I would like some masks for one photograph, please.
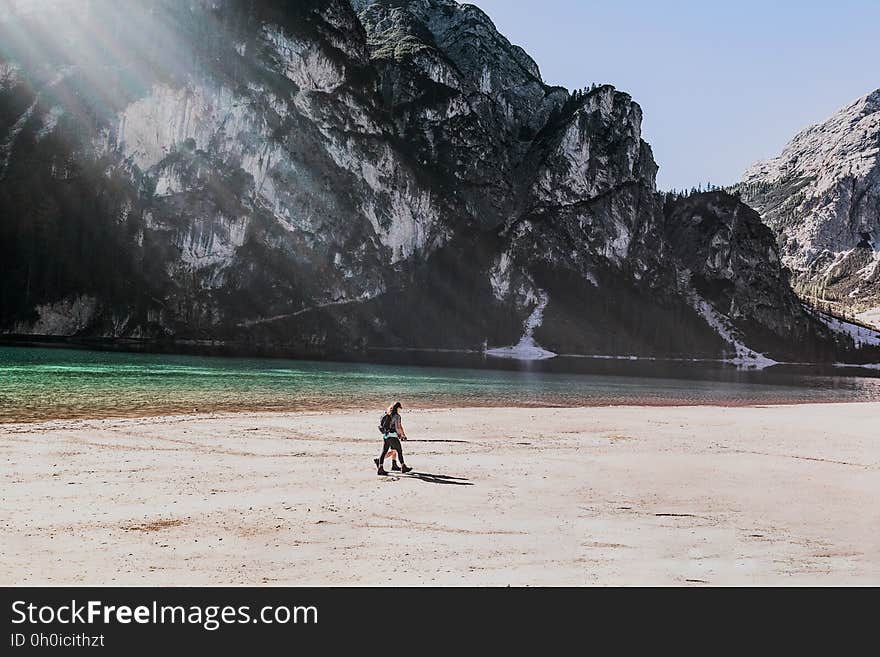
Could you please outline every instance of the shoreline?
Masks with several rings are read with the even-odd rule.
[[[779,367],[803,367],[821,369],[841,367],[876,369],[880,364],[870,361],[862,363],[844,363],[833,358],[819,361],[771,360],[769,366],[752,359],[727,356],[721,354],[696,356],[682,354],[650,355],[549,352],[540,348],[536,350],[553,356],[517,357],[507,354],[517,346],[488,348],[460,347],[367,346],[359,349],[337,349],[317,350],[294,345],[255,344],[238,341],[202,339],[119,338],[78,336],[60,336],[0,333],[0,347],[52,349],[163,356],[194,356],[227,359],[259,359],[354,364],[378,364],[474,368],[474,362],[457,363],[446,360],[431,360],[430,356],[445,357],[479,358],[484,369],[509,370],[512,362],[526,369],[547,360],[572,361],[612,361],[622,363],[717,366],[735,371],[757,371]],[[406,355],[425,356],[430,360],[403,361],[399,358]],[[381,354],[389,355],[388,359],[376,358]]]
[[[299,406],[262,408],[249,406],[188,409],[160,408],[127,412],[109,411],[105,414],[95,410],[78,414],[66,414],[19,418],[6,418],[0,412],[0,437],[4,429],[21,425],[26,426],[60,422],[76,422],[130,420],[159,420],[167,418],[214,419],[226,417],[283,415],[290,416],[331,413],[349,413],[364,410],[364,404],[338,405],[315,402],[313,407]],[[468,400],[464,406],[446,403],[426,404],[409,404],[412,411],[513,409],[528,410],[620,409],[681,408],[763,408],[826,405],[848,405],[869,404],[878,402],[860,400],[844,401],[837,398],[816,398],[808,400],[792,400],[787,398],[776,400],[763,400],[751,399],[702,402],[690,399],[644,399],[637,401],[598,401],[574,405],[562,403],[555,405],[538,402],[531,404],[511,404],[505,400],[496,404],[489,403],[479,404]],[[381,404],[372,409],[375,414],[382,414]]]
[[[880,446],[875,437],[880,402],[741,407],[442,408],[404,411],[406,458],[416,471],[408,476],[377,477],[371,461],[379,451],[374,410],[247,413],[143,418],[74,420],[0,426],[0,446],[7,465],[0,474],[4,531],[0,583],[7,585],[451,585],[775,585],[880,584],[880,544],[875,535],[880,516]]]

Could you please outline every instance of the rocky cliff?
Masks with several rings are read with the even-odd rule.
[[[784,263],[795,273],[793,282],[801,294],[839,312],[865,313],[865,318],[873,317],[880,328],[880,172],[880,94],[878,90],[855,101],[824,122],[810,127],[798,134],[776,159],[755,164],[744,175],[740,189],[744,200],[758,210],[777,235]]]
[[[0,324],[5,332],[212,340],[271,347],[288,354],[340,355],[372,347],[484,349],[497,356],[546,357],[558,353],[724,358],[762,364],[766,357],[819,357],[831,348],[829,337],[796,303],[780,266],[773,237],[745,206],[720,193],[667,202],[654,186],[657,166],[641,134],[641,109],[628,95],[608,86],[573,93],[544,83],[537,65],[523,50],[507,41],[480,9],[448,0],[303,0],[287,3],[234,0],[129,2],[56,0],[28,10],[13,9],[0,16],[0,254],[4,269],[0,290]]]

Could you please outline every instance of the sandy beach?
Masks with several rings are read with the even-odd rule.
[[[272,585],[880,585],[880,403],[795,406],[728,408],[723,407],[405,410],[407,460],[417,470],[410,476],[377,477],[372,462],[381,445],[375,426],[382,409],[301,414],[234,414],[1,425],[0,585]]]

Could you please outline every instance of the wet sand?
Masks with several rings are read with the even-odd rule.
[[[559,409],[408,409],[403,419],[411,439],[404,445],[414,475],[377,478],[372,462],[379,449],[376,410],[292,414],[246,413],[109,420],[82,420],[0,425],[0,524],[0,584],[204,585],[209,584],[361,585],[627,585],[880,584],[880,403],[765,407],[627,407]]]

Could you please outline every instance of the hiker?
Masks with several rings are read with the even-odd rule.
[[[387,451],[385,459],[392,458],[392,465],[391,470],[397,472],[401,472],[401,469],[397,462],[397,451],[392,448]],[[401,441],[407,440],[406,436],[401,423],[399,426],[399,436]],[[394,407],[390,405],[386,411],[386,416],[394,416]],[[386,419],[384,415],[382,419]]]
[[[393,450],[400,461],[400,472],[405,473],[411,472],[412,468],[406,465],[400,439],[407,440],[399,413],[403,405],[398,401],[387,409],[386,413],[381,419],[379,428],[384,440],[382,452],[379,458],[374,460],[377,467],[377,474],[383,476],[388,474],[383,467],[384,461],[389,452]]]

